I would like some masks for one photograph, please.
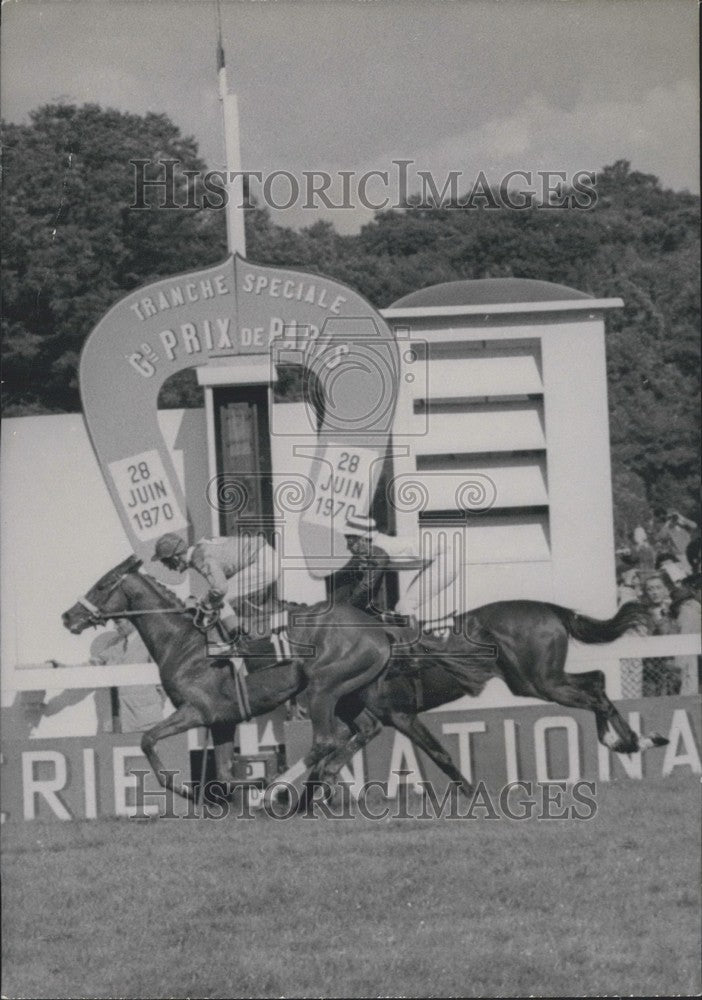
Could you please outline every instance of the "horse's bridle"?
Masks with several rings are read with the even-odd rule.
[[[130,612],[114,613],[107,613],[89,600],[87,595],[79,596],[76,603],[85,609],[89,615],[89,624],[97,626],[104,623],[112,618],[123,617],[127,615],[131,616]],[[109,598],[121,583],[126,575],[124,572],[109,589],[105,598]]]
[[[216,609],[205,609],[200,605],[182,608],[177,607],[169,608],[134,610],[126,610],[111,612],[107,612],[96,605],[84,595],[79,597],[76,602],[88,612],[90,625],[96,626],[105,624],[109,619],[130,618],[147,615],[168,614],[178,613],[192,615],[193,624],[204,633],[210,630],[219,620],[220,612]],[[105,595],[107,600],[121,584],[127,575],[126,573],[121,574]]]
[[[78,604],[87,610],[90,616],[90,620],[97,622],[106,620],[99,608],[88,600],[86,596],[82,596],[77,599],[76,603]]]

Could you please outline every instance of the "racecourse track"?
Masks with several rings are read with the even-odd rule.
[[[3,996],[12,998],[67,997],[392,997],[698,993],[700,989],[699,918],[700,807],[698,778],[674,774],[669,779],[635,782],[627,779],[597,786],[597,815],[589,821],[428,820],[302,819],[109,821],[7,824],[4,828],[4,951]]]

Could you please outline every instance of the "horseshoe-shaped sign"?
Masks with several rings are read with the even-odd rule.
[[[301,518],[300,533],[308,568],[315,577],[325,576],[346,559],[343,530],[348,513],[368,513],[391,431],[399,377],[399,353],[391,331],[378,312],[357,293],[342,284],[316,274],[259,266],[237,256],[205,269],[164,279],[136,290],[113,306],[91,333],[83,349],[80,366],[80,388],[86,423],[107,487],[135,552],[144,559],[151,554],[156,537],[173,530],[191,542],[186,501],[157,419],[158,394],[166,378],[188,367],[230,364],[249,355],[270,354],[271,364],[300,364],[313,374],[323,393],[324,415],[321,429],[311,428],[312,477],[316,496]]]

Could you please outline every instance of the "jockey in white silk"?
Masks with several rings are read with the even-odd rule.
[[[207,582],[209,589],[208,598],[214,606],[223,607],[221,622],[231,636],[237,635],[242,621],[233,606],[247,597],[251,598],[276,582],[279,572],[277,553],[262,534],[242,534],[200,540],[197,544],[188,548],[184,540],[174,533],[167,533],[158,540],[152,561],[160,561],[169,568],[182,572],[189,568],[195,569]]]
[[[446,548],[445,541],[440,537],[429,550],[423,551],[415,536],[393,536],[377,531],[375,519],[355,514],[347,519],[345,532],[350,550],[356,555],[371,554],[373,547],[382,551],[391,559],[387,569],[403,572],[414,572],[414,576],[395,607],[395,612],[407,616],[421,625],[437,623],[453,615],[456,609],[451,588],[458,574],[459,568]]]

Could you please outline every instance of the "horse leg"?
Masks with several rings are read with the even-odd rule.
[[[580,674],[566,673],[564,669],[568,650],[568,634],[560,624],[548,638],[533,646],[527,655],[508,643],[498,643],[500,663],[504,678],[513,693],[534,696],[569,707],[589,710],[595,715],[598,739],[603,745],[619,753],[631,753],[656,745],[662,745],[659,741],[664,739],[654,734],[650,737],[641,737],[631,729],[605,694],[605,678],[602,671],[596,670]]]
[[[309,718],[313,728],[313,744],[305,758],[305,764],[312,769],[325,758],[334,752],[337,747],[337,739],[334,733],[334,709],[337,698],[324,687],[320,685],[308,690],[308,706]]]
[[[604,692],[605,679],[602,671],[591,671],[584,674],[563,674],[558,678],[542,678],[538,686],[539,697],[573,708],[580,708],[592,711],[595,715],[599,741],[615,752],[629,754],[654,746],[664,745],[667,741],[656,733],[646,737],[641,737],[631,729]],[[614,731],[610,730],[609,723]]]
[[[201,712],[192,704],[185,703],[166,719],[144,732],[141,741],[141,748],[161,786],[170,790],[187,799],[194,799],[193,793],[170,773],[165,773],[163,764],[155,749],[156,743],[166,738],[199,726],[207,725],[207,721],[202,716]]]
[[[232,765],[233,743],[237,724],[229,722],[212,723],[211,730],[216,770],[216,780],[227,788],[232,779]]]
[[[629,753],[646,750],[654,746],[664,746],[670,741],[655,732],[644,736],[633,731],[607,696],[605,692],[605,677],[602,671],[594,670],[584,673],[567,676],[595,698],[597,705],[593,710],[595,714],[599,741],[613,751],[620,753]]]
[[[638,750],[638,736],[629,726],[606,696],[605,691],[605,676],[599,669],[583,673],[568,675],[569,683],[582,690],[586,698],[591,696],[594,704],[585,706],[592,709],[595,717],[598,741],[610,749],[620,752],[632,753]]]
[[[337,781],[340,770],[350,762],[355,753],[366,745],[382,730],[383,726],[369,710],[363,708],[360,713],[354,717],[352,713],[337,712],[337,734],[339,730],[338,722],[343,724],[343,736],[337,736],[337,748],[318,762],[311,770],[300,799],[299,811],[306,812],[312,799],[314,788],[322,785],[322,801],[329,801],[333,796],[333,787]]]
[[[321,756],[311,767],[303,786],[298,805],[298,812],[307,813],[314,798],[314,790],[322,786],[322,801],[327,802],[333,797],[332,786],[335,781],[335,775],[329,769],[329,761],[334,761],[344,750],[351,738],[351,734],[346,725],[338,726],[335,737],[335,747],[325,755]],[[304,759],[309,767],[310,754]]]
[[[356,753],[370,742],[381,732],[383,725],[368,709],[363,709],[361,713],[352,720],[343,719],[353,731],[351,735],[342,746],[323,762],[322,778],[332,783],[335,782],[341,769],[348,764]]]
[[[472,785],[455,765],[451,757],[441,744],[418,719],[416,715],[390,710],[388,720],[397,730],[405,735],[418,747],[425,752],[436,765],[453,781],[457,783],[468,798],[473,797],[474,789]]]
[[[335,732],[336,717],[335,712],[338,701],[343,697],[371,683],[383,669],[389,655],[389,646],[386,657],[373,656],[363,669],[359,669],[358,660],[347,660],[313,668],[307,686],[309,713],[309,717],[313,727],[314,738],[313,745],[304,761],[309,766],[313,766],[327,757],[339,748],[339,741]]]
[[[601,671],[592,671],[587,674],[563,674],[559,677],[541,678],[537,685],[537,697],[568,707],[589,710],[595,715],[598,739],[604,745],[618,752],[632,753],[639,749],[637,734],[631,729],[604,695],[604,691],[599,689],[599,678],[594,678],[590,675],[600,674],[604,687],[604,676]],[[611,731],[608,725],[609,721],[616,732],[616,737]]]

